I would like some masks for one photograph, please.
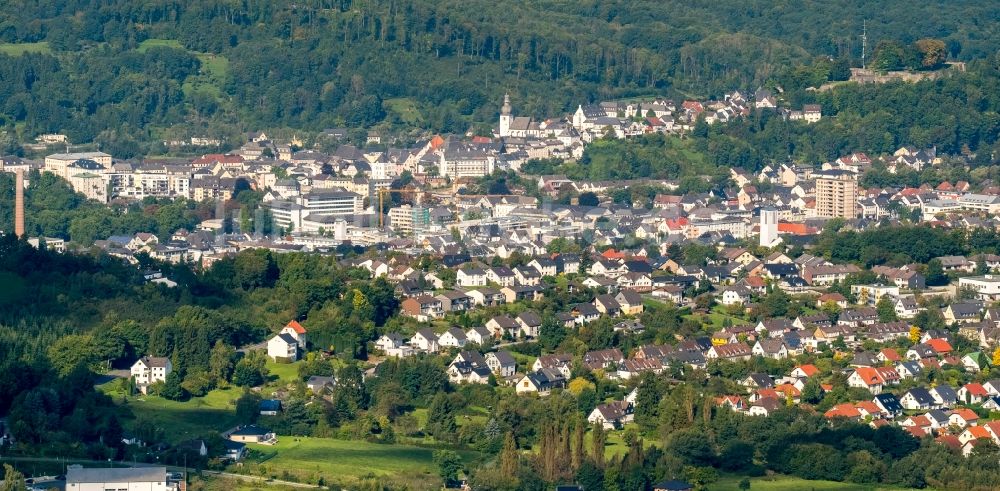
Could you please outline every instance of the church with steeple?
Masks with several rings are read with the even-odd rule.
[[[499,121],[498,134],[500,138],[537,138],[543,135],[543,129],[540,124],[529,117],[511,117],[512,107],[509,94],[505,94],[503,104],[501,108]]]

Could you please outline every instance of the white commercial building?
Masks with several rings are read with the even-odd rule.
[[[959,288],[969,288],[976,291],[977,297],[983,300],[996,300],[1000,299],[1000,275],[985,275],[983,276],[976,276],[959,278]]]
[[[336,224],[338,217],[358,215],[363,212],[363,199],[360,195],[342,190],[322,190],[309,193],[298,197],[296,201],[282,200],[274,200],[268,205],[276,226],[288,231],[316,232],[321,228],[332,230]]]
[[[105,168],[110,168],[112,164],[112,156],[102,152],[83,152],[81,153],[73,153],[55,154],[47,156],[44,161],[45,166],[44,170],[55,174],[64,178],[68,177],[67,172],[67,168],[72,164],[80,160],[90,160],[95,162]]]

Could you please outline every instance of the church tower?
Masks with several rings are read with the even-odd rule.
[[[500,113],[499,126],[499,137],[504,138],[510,136],[511,110],[511,105],[509,95],[505,93],[504,100]]]

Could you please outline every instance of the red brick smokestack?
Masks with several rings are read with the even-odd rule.
[[[25,232],[24,217],[24,181],[23,170],[16,170],[15,209],[15,233],[19,239],[23,237]]]

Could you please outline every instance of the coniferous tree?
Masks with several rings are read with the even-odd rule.
[[[516,442],[512,432],[507,432],[504,438],[504,443],[499,457],[500,469],[504,476],[514,476],[519,468],[519,459],[520,457]]]
[[[580,468],[585,459],[585,449],[584,445],[585,433],[585,421],[581,419],[578,419],[575,425],[573,434],[572,469],[576,473]]]
[[[605,449],[606,437],[605,431],[602,424],[598,423],[593,426],[592,434],[591,451],[591,458],[598,468],[603,468],[605,463],[604,450]]]

